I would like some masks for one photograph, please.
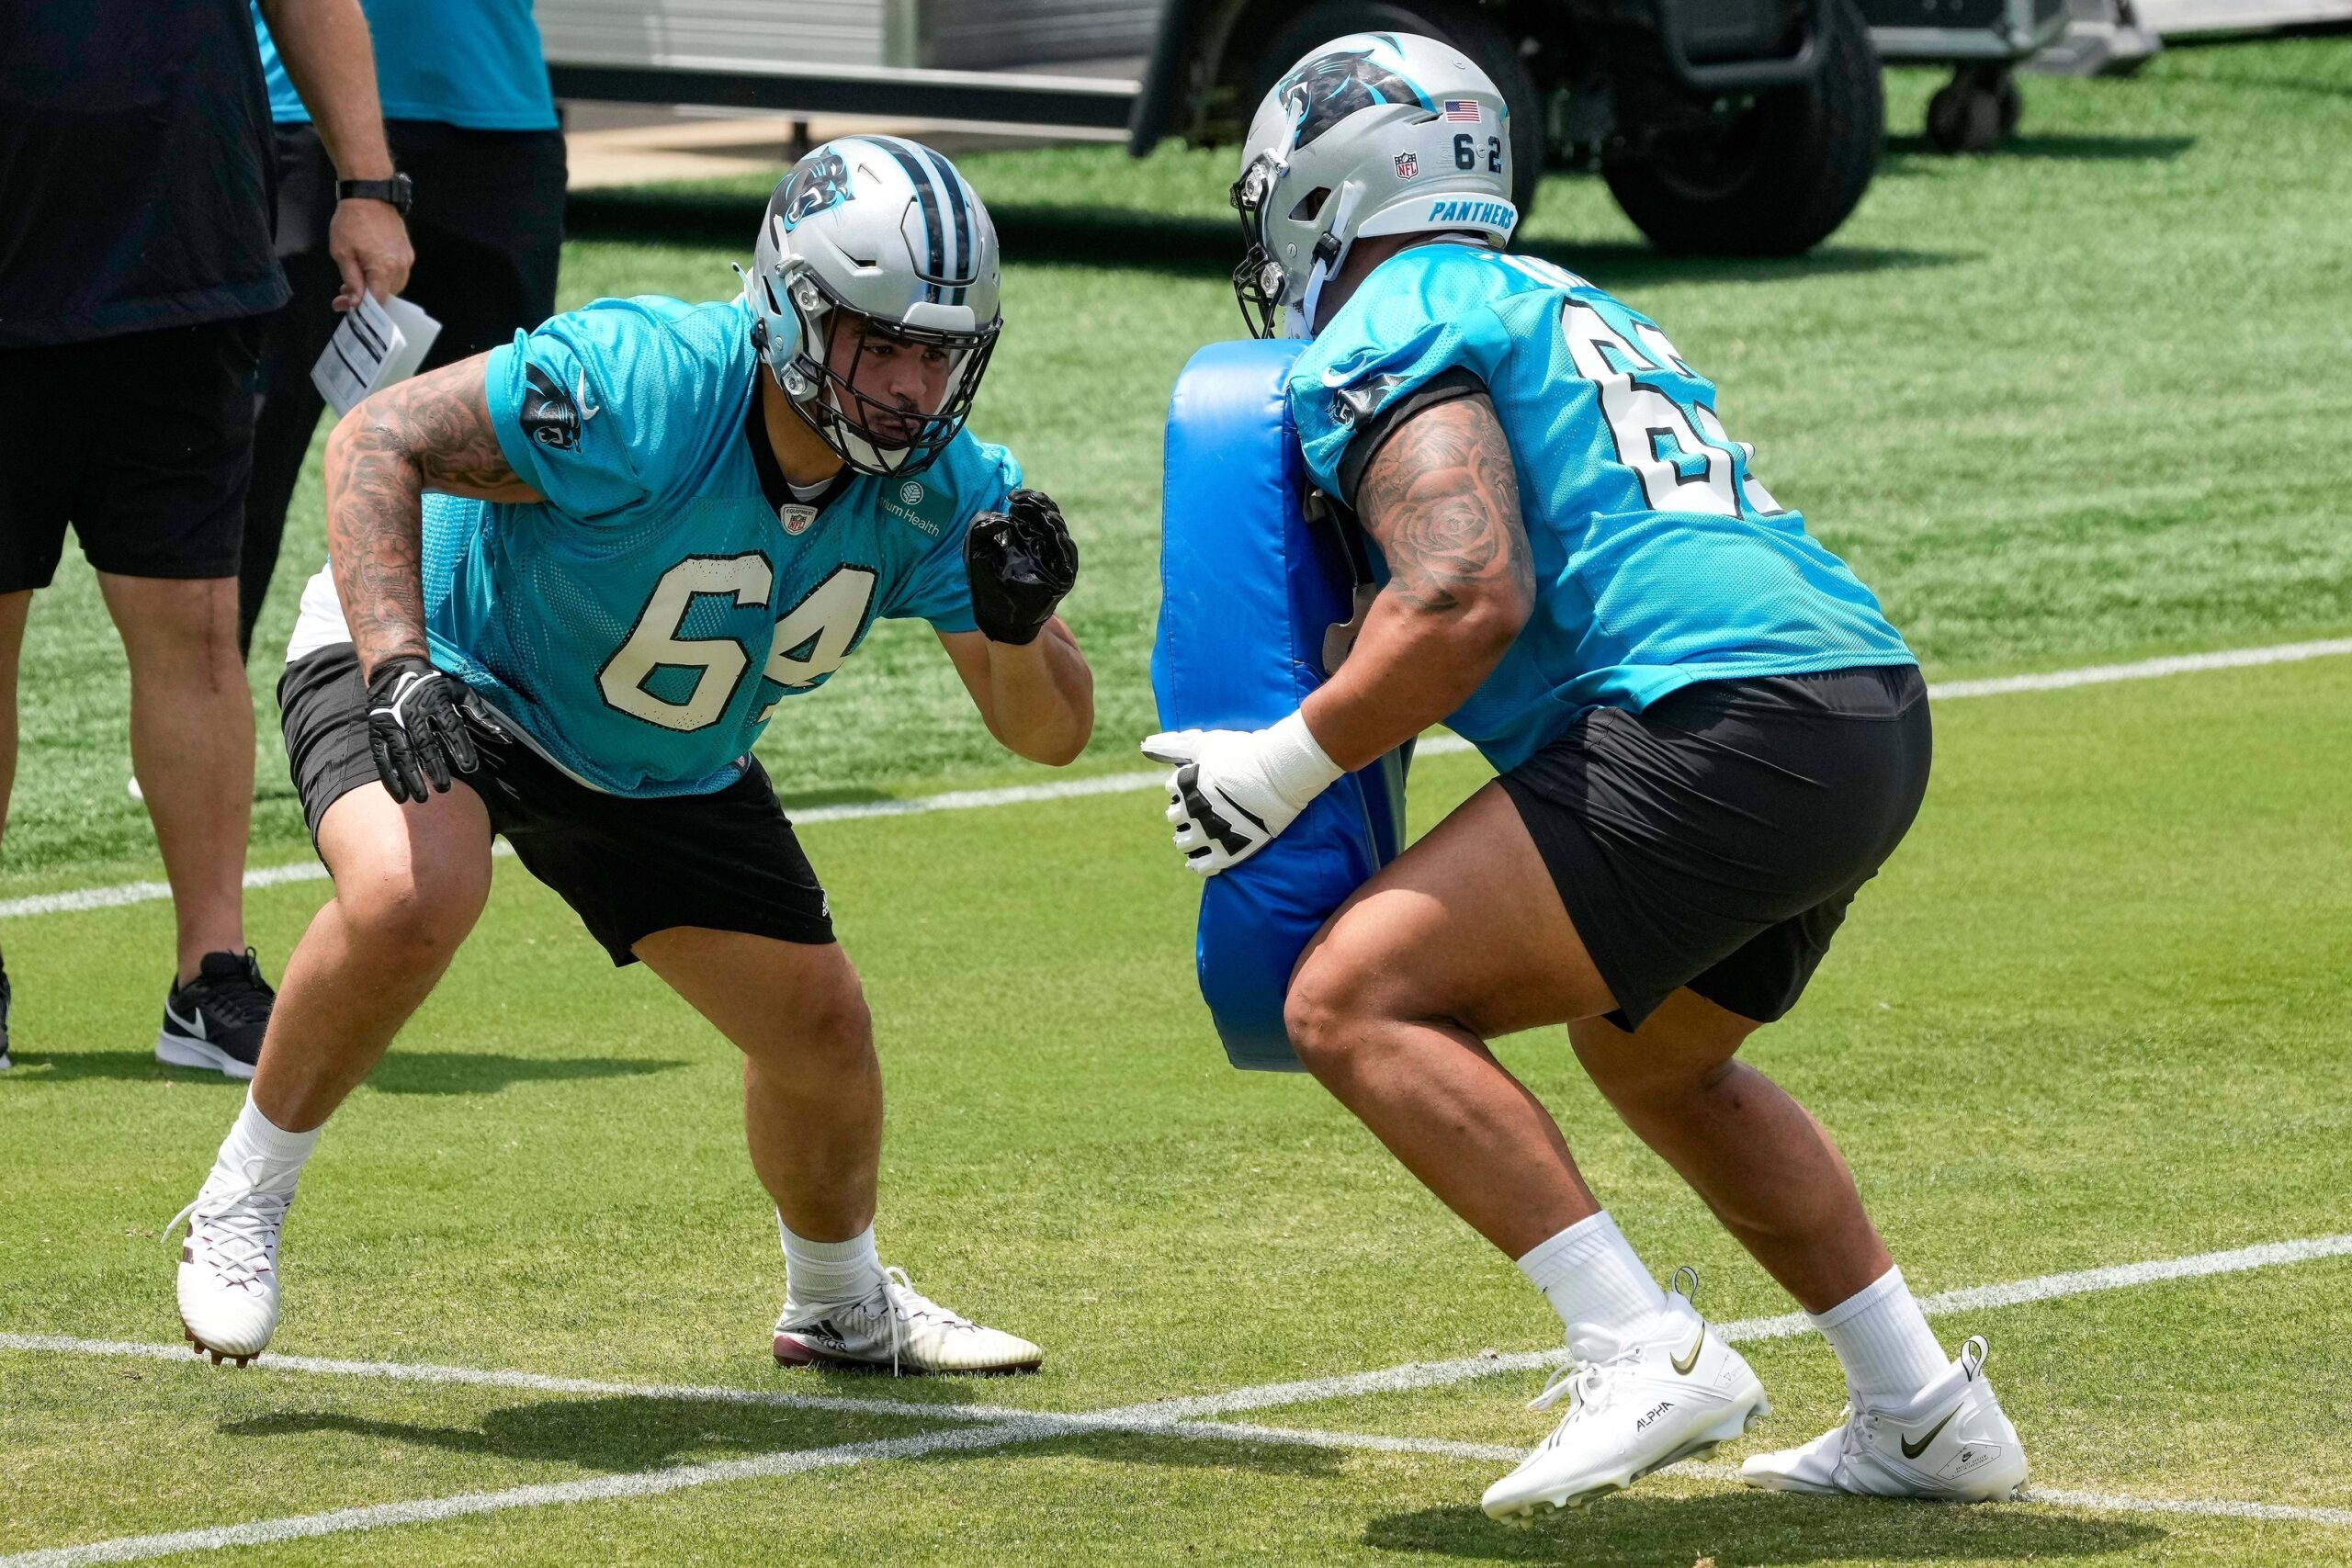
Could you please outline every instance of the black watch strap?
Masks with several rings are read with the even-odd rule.
[[[413,197],[413,182],[406,173],[397,173],[387,180],[343,180],[338,182],[336,188],[338,200],[356,198],[379,200],[390,203],[404,217],[410,212]]]

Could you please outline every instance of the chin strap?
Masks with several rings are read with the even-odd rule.
[[[1342,270],[1353,239],[1340,239],[1364,192],[1361,186],[1351,182],[1341,188],[1330,223],[1317,243],[1305,290],[1297,305],[1285,307],[1283,335],[1288,338],[1312,339],[1321,292],[1326,283]]]

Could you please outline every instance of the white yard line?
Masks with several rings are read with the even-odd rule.
[[[2352,637],[2196,654],[2029,674],[1930,684],[1928,694],[1939,700],[2056,690],[2352,654]],[[1029,804],[1158,788],[1164,774],[1159,770],[1145,770],[1036,784],[807,808],[791,814],[797,826]],[[157,881],[139,881],[0,900],[0,919],[79,912],[168,899],[169,886]],[[314,861],[247,871],[243,886],[253,888],[325,879],[325,869]],[[1424,756],[1456,754],[1471,748],[1456,736],[1434,736],[1417,749]],[[511,852],[502,840],[495,852]]]
[[[686,1403],[729,1404],[974,1422],[1004,1421],[1034,1414],[1012,1406],[945,1404],[801,1393],[721,1386],[650,1384],[562,1377],[526,1371],[376,1360],[356,1360],[279,1355],[272,1352],[237,1373],[253,1371],[329,1375],[418,1383],[503,1388],[550,1393],[626,1397]],[[0,1350],[159,1359],[175,1362],[196,1359],[197,1353],[187,1344],[92,1339],[65,1336],[0,1334]]]
[[[1938,1292],[1919,1301],[1924,1314],[1936,1316],[2129,1288],[2164,1280],[2244,1272],[2352,1254],[2352,1233],[2164,1259],[2149,1260]],[[1440,1363],[1408,1363],[1383,1370],[1236,1390],[1229,1393],[1157,1402],[1152,1411],[1177,1419],[1440,1386],[1504,1373],[1539,1370],[1556,1364],[1565,1352],[1555,1348],[1511,1353],[1492,1352]],[[1809,1324],[1802,1313],[1719,1323],[1716,1331],[1728,1341],[1740,1343],[1785,1338],[1809,1332]]]
[[[574,1481],[328,1511],[315,1514],[54,1548],[0,1557],[0,1568],[78,1568],[465,1517],[517,1509],[658,1495],[717,1483],[771,1478],[951,1450],[989,1447],[1058,1435],[1058,1430],[1031,1432],[1029,1423],[1010,1422],[1000,1425],[959,1427],[907,1437]]]
[[[849,1411],[977,1423],[1025,1419],[1038,1413],[996,1404],[942,1404],[782,1393],[718,1385],[651,1384],[562,1377],[541,1373],[428,1364],[272,1355],[241,1371],[292,1372],[417,1382],[501,1387],[547,1393]],[[1490,1352],[1449,1361],[1418,1362],[1357,1373],[1250,1386],[1217,1393],[1156,1400],[1114,1411],[1065,1415],[1058,1420],[1089,1426],[1193,1421],[1232,1413],[1422,1389],[1555,1365],[1564,1352],[1555,1348],[1509,1353]],[[2352,1232],[2091,1269],[1942,1292],[1921,1299],[1922,1311],[1931,1316],[1985,1310],[2174,1280],[2253,1271],[2352,1255]],[[194,1359],[186,1345],[43,1335],[0,1334],[0,1350],[178,1360]],[[1791,1337],[1810,1331],[1803,1314],[1719,1322],[1715,1331],[1729,1342],[1747,1343]]]
[[[728,1387],[623,1383],[530,1373],[419,1364],[291,1357],[266,1357],[255,1369],[414,1382],[478,1385],[553,1393],[797,1407],[968,1423],[956,1427],[903,1438],[450,1497],[390,1504],[166,1534],[115,1540],[0,1557],[0,1568],[74,1568],[535,1507],[650,1495],[721,1482],[769,1478],[944,1450],[972,1451],[1102,1432],[1509,1462],[1521,1450],[1502,1445],[1202,1420],[1219,1414],[1434,1386],[1553,1362],[1557,1350],[1413,1364],[1351,1376],[1285,1382],[1069,1415],[1023,1412],[1007,1407],[777,1393]],[[2352,1254],[2352,1233],[2102,1268],[1941,1292],[1921,1302],[1929,1314],[2001,1307],[2164,1281],[2256,1270]],[[2221,1500],[2143,1498],[2100,1493],[2036,1489],[2027,1501],[2088,1511],[2160,1514],[2352,1526],[2352,1511]],[[187,1353],[180,1347],[57,1336],[0,1335],[0,1350],[175,1359]],[[1724,1337],[1743,1341],[1788,1337],[1806,1330],[1801,1314],[1719,1324]],[[1715,1479],[1736,1479],[1731,1466],[1690,1467]]]
[[[0,1557],[0,1568],[78,1568],[480,1516],[510,1510],[652,1496],[719,1483],[768,1479],[940,1452],[979,1452],[1105,1431],[1183,1439],[1311,1448],[1327,1451],[1400,1453],[1494,1464],[1515,1462],[1522,1447],[1382,1435],[1173,1420],[1145,1414],[1153,1406],[1140,1405],[1069,1416],[1035,1415],[911,1436],[570,1482],[334,1510],[315,1514],[54,1548]],[[2267,1504],[2233,1499],[2177,1499],[2034,1487],[2022,1502],[2082,1511],[2352,1526],[2352,1510]],[[1679,1474],[1736,1483],[1739,1472],[1726,1463],[1679,1466]]]

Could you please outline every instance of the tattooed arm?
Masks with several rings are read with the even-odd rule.
[[[1352,650],[1338,674],[1303,705],[1308,727],[1332,761],[1350,771],[1361,767],[1452,713],[1496,667],[1531,614],[1534,593],[1532,564],[1508,443],[1487,397],[1453,397],[1412,414],[1391,433],[1365,468],[1355,496],[1362,522],[1390,566],[1390,581],[1374,600]]]
[[[422,586],[422,495],[427,490],[492,501],[533,504],[543,497],[514,475],[499,446],[485,400],[485,355],[479,355],[389,388],[356,405],[331,433],[325,457],[328,543],[334,580],[364,675],[392,656],[428,658]]]

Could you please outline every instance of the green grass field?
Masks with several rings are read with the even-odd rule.
[[[504,861],[489,915],[438,994],[324,1138],[288,1232],[286,1317],[271,1358],[240,1373],[176,1355],[171,1261],[156,1233],[199,1180],[240,1090],[148,1055],[171,918],[162,903],[0,921],[18,1002],[18,1065],[0,1091],[0,1562],[88,1543],[376,1507],[339,1533],[216,1552],[250,1562],[1512,1562],[1645,1565],[2352,1563],[2352,1009],[2351,659],[1939,703],[1937,782],[1913,839],[1864,898],[1801,1010],[1750,1049],[1832,1126],[1915,1287],[1929,1292],[2333,1236],[2334,1253],[1939,1317],[1948,1344],[1980,1331],[2050,1501],[1962,1510],[1746,1494],[1718,1466],[1836,1419],[1837,1369],[1809,1335],[1747,1342],[1777,1409],[1747,1446],[1532,1530],[1490,1525],[1476,1495],[1544,1426],[1524,1366],[1415,1387],[1241,1392],[1555,1343],[1544,1305],[1309,1081],[1226,1068],[1190,974],[1194,884],[1170,863],[1150,792],[808,826],[805,836],[869,987],[891,1096],[881,1242],[922,1287],[1048,1347],[1038,1378],[936,1384],[779,1372],[765,1349],[784,1270],[740,1141],[733,1054],[643,970],[613,971],[556,898]],[[1876,585],[1941,680],[2352,631],[2345,416],[2352,412],[2352,205],[2321,171],[2352,165],[2352,38],[2177,51],[2129,82],[2031,82],[2027,135],[2008,156],[1948,163],[1901,141],[1856,220],[1807,261],[1747,266],[1667,262],[1637,247],[1593,183],[1552,182],[1533,240],[1648,309],[1718,380],[1765,479]],[[1102,672],[1102,729],[1082,770],[1125,772],[1145,728],[1160,408],[1185,355],[1231,328],[1221,157],[1081,151],[980,156],[967,165],[1005,220],[1013,324],[978,422],[1066,502],[1088,552],[1072,615]],[[124,795],[119,662],[86,574],[69,573],[36,610],[7,897],[156,874],[141,817]],[[924,633],[906,627],[784,716],[763,754],[797,801],[832,802],[1046,777],[993,758]],[[1783,1314],[1791,1304],[1605,1109],[1555,1032],[1504,1043],[1648,1260],[1699,1269],[1702,1307],[1724,1323]],[[612,195],[579,206],[564,293],[723,292],[741,191]],[[274,973],[323,892],[315,881],[254,891],[252,933]],[[307,852],[272,743],[253,863],[289,864]],[[1483,776],[1457,754],[1416,768],[1414,815],[1426,827]],[[1913,127],[1930,78],[1896,74],[1892,119]],[[264,647],[283,637],[301,571],[290,565]]]

